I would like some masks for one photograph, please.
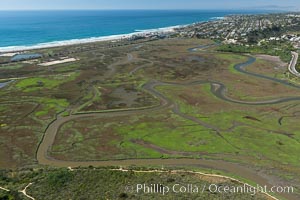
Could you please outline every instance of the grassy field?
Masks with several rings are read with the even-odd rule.
[[[238,105],[222,102],[218,99],[214,99],[205,87],[201,92],[201,87],[198,86],[193,88],[189,86],[189,87],[180,88],[168,87],[160,88],[167,93],[171,93],[170,97],[177,100],[182,112],[196,117],[206,122],[219,128],[224,135],[225,138],[233,143],[236,147],[234,152],[240,155],[255,157],[262,161],[267,161],[283,162],[280,164],[290,164],[295,166],[299,166],[299,162],[297,154],[292,153],[286,154],[282,152],[299,152],[298,143],[300,136],[296,126],[284,124],[279,125],[278,120],[282,115],[292,115],[293,112],[299,109],[298,104],[288,103],[284,105],[267,107],[261,106],[250,106]],[[293,108],[287,111],[283,109],[289,106],[296,106]],[[221,140],[224,144],[215,145],[219,148],[224,147],[225,142]],[[190,95],[192,90],[197,90],[196,95]],[[224,149],[220,149],[219,152],[224,152]],[[268,159],[259,159],[261,156]],[[297,119],[289,119],[291,122]],[[288,134],[292,132],[292,136]],[[268,140],[268,144],[264,142]]]
[[[271,105],[247,105],[229,102],[219,98],[213,94],[217,82],[226,86],[225,96],[235,100],[252,102],[300,95],[300,90],[261,78],[244,74],[235,70],[234,65],[248,61],[248,55],[215,51],[218,47],[193,51],[187,49],[213,42],[208,40],[188,39],[177,38],[147,42],[122,42],[120,46],[107,42],[78,46],[54,48],[50,50],[39,50],[45,56],[35,63],[16,63],[10,67],[0,67],[0,78],[12,78],[16,80],[0,90],[0,136],[1,140],[0,153],[0,168],[15,168],[27,166],[37,166],[36,151],[48,126],[53,122],[74,114],[81,115],[93,113],[117,112],[114,117],[84,117],[69,121],[61,125],[49,155],[57,159],[73,161],[92,160],[106,160],[140,158],[177,158],[181,157],[215,159],[245,164],[250,167],[278,177],[284,183],[300,183],[299,149],[300,134],[297,124],[299,117],[299,101],[292,101]],[[287,80],[286,69],[278,59],[256,56],[256,62],[246,68],[251,72]],[[42,68],[36,63],[49,61],[51,53],[51,60],[66,56],[79,58],[76,62],[57,65]],[[131,110],[128,115],[118,116],[119,112]],[[164,100],[168,102],[168,106],[159,106]],[[37,174],[42,186],[44,178]],[[148,86],[152,82],[157,82],[157,86]],[[202,81],[202,84],[190,84],[196,81]],[[41,191],[49,186],[36,188]],[[57,192],[58,187],[51,192]],[[75,191],[74,187],[69,191]]]

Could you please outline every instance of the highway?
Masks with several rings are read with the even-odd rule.
[[[290,72],[294,75],[298,77],[300,77],[300,73],[296,70],[297,60],[298,62],[298,55],[299,57],[298,53],[294,52],[290,52],[292,53],[292,59],[290,63],[288,68]]]

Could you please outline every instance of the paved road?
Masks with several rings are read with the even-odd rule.
[[[242,103],[254,105],[261,105],[273,103],[280,103],[288,101],[300,100],[300,97],[292,97],[266,101],[256,102],[247,102],[235,101],[226,97],[226,87],[221,83],[206,81],[198,81],[187,83],[165,83],[153,80],[144,85],[143,89],[151,93],[155,97],[160,100],[160,105],[155,107],[150,108],[115,111],[96,113],[92,113],[73,115],[66,117],[58,117],[58,119],[49,125],[39,146],[37,152],[37,159],[40,164],[46,165],[63,167],[94,166],[105,166],[148,165],[154,165],[195,166],[215,169],[225,171],[245,178],[253,181],[261,185],[266,185],[271,186],[272,184],[271,180],[260,175],[255,171],[239,164],[218,160],[192,159],[133,159],[125,160],[103,161],[71,161],[57,160],[49,156],[48,152],[51,148],[54,142],[57,133],[60,127],[65,123],[69,121],[81,118],[94,118],[137,115],[142,114],[147,114],[147,113],[167,108],[171,108],[174,113],[184,118],[195,122],[203,126],[213,130],[218,134],[218,136],[224,139],[220,133],[218,128],[203,122],[200,119],[192,117],[180,112],[178,105],[155,89],[155,87],[162,85],[193,85],[206,83],[210,83],[212,86],[211,92],[224,100],[235,103]],[[246,63],[241,63],[235,67],[240,71],[246,73],[244,67],[254,62],[253,58],[251,56]],[[282,196],[288,199],[299,199],[291,194],[282,194]],[[112,72],[108,73],[111,77],[115,71],[114,67],[118,64],[113,64],[110,67]],[[132,58],[129,54],[127,61],[128,62],[132,60]],[[250,75],[262,78],[265,78],[252,73]],[[272,81],[281,82],[281,80],[272,78]],[[117,63],[122,64],[125,62],[123,61]]]
[[[288,68],[290,72],[294,75],[298,77],[300,77],[300,73],[296,70],[296,67],[298,59],[298,53],[294,52],[290,52],[292,53],[292,59],[290,63]]]

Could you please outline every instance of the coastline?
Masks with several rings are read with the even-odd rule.
[[[200,21],[188,24],[180,25],[150,29],[142,30],[136,29],[135,32],[123,34],[104,36],[85,38],[79,39],[75,39],[56,41],[51,42],[41,43],[33,45],[21,46],[14,46],[0,47],[0,57],[2,53],[3,54],[19,52],[31,50],[35,50],[49,48],[65,46],[76,45],[81,44],[85,44],[97,42],[110,41],[115,41],[115,42],[126,39],[129,39],[136,36],[137,37],[142,37],[153,36],[159,34],[164,34],[175,33],[177,28],[178,29],[183,28],[194,25],[195,24],[202,23],[210,21],[213,21],[222,20],[226,18],[226,16],[222,17],[212,17],[208,20],[204,21]]]
[[[159,34],[176,32],[176,28],[184,28],[196,24],[222,20],[227,18],[228,16],[235,15],[251,14],[255,15],[269,13],[266,11],[237,10],[227,11],[222,10],[216,11],[211,10],[206,13],[206,11],[197,13],[191,16],[195,17],[188,20],[190,21],[184,21],[171,20],[171,22],[158,25],[154,29],[150,26],[146,26],[147,28],[143,29],[140,22],[138,27],[131,23],[129,28],[122,30],[122,26],[119,22],[113,26],[116,27],[121,26],[118,31],[114,31],[108,30],[103,26],[103,33],[95,32],[91,34],[81,35],[75,35],[72,37],[54,37],[51,39],[39,40],[36,38],[48,38],[49,35],[40,35],[33,31],[31,35],[26,34],[26,26],[23,30],[25,35],[21,33],[16,36],[12,33],[12,35],[9,42],[0,43],[0,55],[6,53],[11,53],[32,50],[65,46],[82,44],[106,41],[123,40],[136,36],[154,36]],[[51,26],[46,30],[53,34],[53,31],[59,35],[64,36],[64,29],[60,29],[55,32],[56,28]],[[28,18],[23,19],[24,23],[30,21],[31,19],[36,20],[30,14]],[[5,27],[15,23],[13,20],[2,25]],[[147,15],[128,15],[132,17],[137,16],[145,17],[143,19],[147,19]],[[22,41],[14,43],[13,38],[20,38]],[[1,34],[4,39],[10,34],[9,30],[6,34]],[[144,23],[151,24],[154,22],[145,20]],[[46,27],[39,24],[38,28],[43,29]],[[72,24],[81,27],[82,23]],[[72,23],[69,18],[64,22]],[[130,18],[129,22],[134,22],[134,18]],[[96,24],[90,23],[96,27],[102,28]],[[36,36],[34,40],[31,41],[31,36]],[[83,13],[83,16],[91,16],[84,13]],[[57,24],[61,19],[56,19]],[[47,22],[48,20],[53,18],[45,18]],[[178,17],[175,12],[174,16]],[[182,17],[182,13],[178,16]],[[114,24],[116,20],[111,23]],[[7,30],[3,28],[4,32]],[[100,16],[101,18],[106,15]]]
[[[117,41],[125,39],[129,39],[135,36],[141,36],[143,37],[152,36],[156,34],[165,34],[172,33],[176,32],[176,29],[181,28],[182,28],[193,25],[194,23],[193,24],[179,25],[154,29],[142,30],[135,30],[136,32],[125,34],[114,35],[106,36],[93,37],[80,39],[75,39],[58,41],[43,43],[27,46],[16,46],[0,47],[0,55],[6,53],[10,53],[24,51],[33,50],[56,47],[74,45],[92,43],[96,42],[109,41]]]

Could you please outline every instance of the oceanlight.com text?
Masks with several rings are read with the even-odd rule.
[[[256,187],[248,185],[249,184],[244,184],[240,186],[227,185],[223,184],[205,184],[201,185],[193,184],[175,184],[171,185],[157,184],[137,184],[135,185],[125,187],[125,192],[135,193],[140,194],[159,194],[166,195],[170,193],[191,193],[189,194],[198,193],[202,193],[206,192],[215,193],[226,193],[228,194],[241,193],[254,195],[258,193],[294,193],[294,186],[263,186],[257,185]]]

